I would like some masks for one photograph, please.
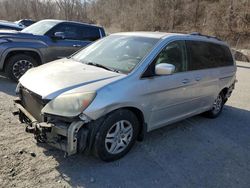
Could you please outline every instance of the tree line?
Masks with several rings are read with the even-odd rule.
[[[225,40],[229,41],[234,46],[239,45],[250,48],[249,44],[250,40],[250,0],[2,0],[0,3],[0,19],[12,20],[16,20],[24,18],[30,18],[36,20],[51,18],[71,20],[80,21],[99,24],[107,28],[109,32],[124,31],[145,30],[156,31],[179,32],[189,33],[190,32],[199,32],[210,35],[215,35],[221,37]]]

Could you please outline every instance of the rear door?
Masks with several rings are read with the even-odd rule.
[[[220,67],[223,67],[222,62],[224,57],[223,50],[222,46],[214,43],[202,41],[186,41],[188,52],[188,70],[193,72],[197,85],[198,93],[197,100],[199,100],[201,109],[207,109],[211,108],[212,104],[213,104],[215,99],[220,91],[219,83],[220,75]]]
[[[172,75],[160,76],[147,77],[143,78],[144,84],[149,88],[148,93],[151,97],[151,116],[149,122],[148,129],[150,130],[155,129],[188,116],[196,112],[198,107],[200,106],[198,101],[196,101],[197,91],[197,85],[192,72],[187,72],[187,59],[186,52],[185,41],[175,41],[166,45],[166,46],[158,55],[149,67],[155,67],[155,65],[162,63],[167,63],[175,65],[176,69]]]

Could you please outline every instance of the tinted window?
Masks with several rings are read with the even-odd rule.
[[[85,40],[94,41],[100,38],[100,33],[99,28],[84,26],[82,26],[80,31],[81,31],[80,35],[82,40]]]
[[[64,32],[65,36],[65,39],[74,40],[81,40],[94,41],[100,38],[99,29],[94,27],[85,26],[74,24],[62,23],[57,26],[49,32],[49,35],[53,35],[56,32]]]
[[[60,24],[59,24],[54,28],[50,31],[49,30],[49,35],[53,36],[56,32],[63,32],[65,36],[65,39],[72,40],[80,40],[78,34],[79,27],[77,27],[77,25],[70,24],[64,23]]]
[[[233,65],[233,61],[231,53],[228,47],[212,43],[197,41],[186,41],[187,46],[188,50],[189,61],[188,66],[188,70],[195,70],[211,68],[219,67],[224,66],[228,66]]]
[[[28,20],[24,20],[20,22],[22,24],[26,26],[29,26],[33,24],[34,22],[35,21]]]

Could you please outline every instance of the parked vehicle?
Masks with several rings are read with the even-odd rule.
[[[16,24],[23,25],[25,27],[27,27],[35,23],[36,22],[30,19],[22,19],[18,21],[15,21]]]
[[[69,155],[86,150],[92,151],[104,161],[112,161],[120,158],[128,152],[137,140],[141,140],[145,133],[198,114],[205,113],[208,117],[215,118],[221,113],[223,106],[232,93],[235,83],[236,66],[232,55],[228,46],[217,38],[195,34],[174,34],[155,32],[134,32],[113,34],[94,43],[67,59],[63,59],[29,70],[20,80],[17,89],[20,100],[16,100],[16,104],[19,110],[19,117],[21,121],[27,124],[26,132],[33,132],[38,141],[44,141],[64,151]]]
[[[17,24],[11,22],[5,21],[0,21],[0,33],[2,29],[3,30],[11,30],[20,31],[24,28],[21,26],[20,26]]]
[[[96,40],[105,36],[104,28],[93,25],[82,23],[66,21],[56,20],[43,20],[32,25],[24,29],[20,32],[0,32],[0,70],[4,70],[10,78],[14,80],[18,80],[29,68],[37,66],[53,60],[58,59],[69,56],[81,48],[86,46],[92,42]]]

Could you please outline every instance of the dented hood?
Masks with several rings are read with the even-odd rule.
[[[117,79],[117,77],[123,77],[124,75],[93,66],[78,62],[68,59],[62,59],[34,68],[33,68],[28,71],[21,77],[19,81],[22,86],[35,93],[39,95],[44,99],[52,99],[57,96],[65,92],[84,86],[86,91],[86,85],[95,84],[95,87],[102,87],[104,83],[108,83],[103,80],[110,80],[110,82]]]

